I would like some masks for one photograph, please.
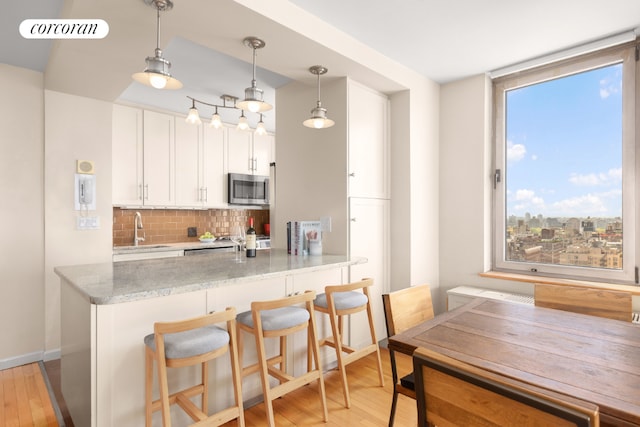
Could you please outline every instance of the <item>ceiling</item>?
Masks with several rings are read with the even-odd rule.
[[[258,0],[175,0],[174,9],[161,15],[161,43],[165,58],[172,62],[172,74],[185,84],[179,91],[159,91],[131,82],[130,75],[144,69],[144,57],[153,55],[156,28],[155,11],[141,0],[112,0],[105,2],[90,0],[23,0],[9,3],[0,18],[0,62],[45,72],[45,88],[107,100],[148,105],[185,114],[190,105],[187,95],[217,104],[222,93],[242,97],[244,88],[250,86],[252,51],[241,43],[245,36],[257,36],[265,39],[266,47],[257,52],[257,86],[265,91],[265,100],[275,103],[275,89],[293,80],[314,86],[316,78],[308,72],[309,65],[322,64],[330,69],[324,80],[348,75],[387,93],[403,89],[401,83],[388,81],[380,72],[328,48],[322,40],[333,33],[319,34],[312,39],[291,29],[298,23],[306,22],[309,14],[353,38],[354,45],[376,53],[382,62],[390,60],[438,83],[450,82],[640,27],[640,2],[636,0],[517,0],[405,0],[391,2],[387,0],[270,0],[270,7],[290,13],[292,23],[286,27],[254,11]],[[24,18],[103,18],[109,25],[109,35],[103,40],[25,40],[18,34],[18,25]],[[265,116],[267,129],[275,128],[275,110]],[[211,115],[212,109],[201,108],[202,116]],[[234,117],[222,119],[234,123]]]

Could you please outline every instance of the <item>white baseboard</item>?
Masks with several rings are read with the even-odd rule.
[[[46,361],[58,359],[61,357],[61,353],[60,349],[53,349],[55,350],[43,351],[39,351],[16,356],[0,360],[0,370],[8,369],[19,366],[40,361]]]

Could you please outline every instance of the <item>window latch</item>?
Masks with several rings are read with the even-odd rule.
[[[496,189],[497,188],[497,184],[501,182],[501,171],[500,169],[496,169],[494,175],[494,189]]]

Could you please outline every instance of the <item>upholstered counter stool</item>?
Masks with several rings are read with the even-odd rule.
[[[239,358],[242,364],[243,346],[242,331],[246,331],[255,337],[257,355],[257,363],[241,368],[243,377],[259,371],[261,379],[267,420],[270,427],[275,426],[275,421],[272,401],[290,392],[314,381],[318,381],[320,397],[324,422],[328,421],[328,414],[325,389],[319,357],[319,352],[314,315],[313,301],[316,293],[310,290],[304,293],[270,301],[252,302],[250,311],[238,314],[237,319],[239,350]],[[313,344],[306,350],[315,363],[315,369],[308,369],[306,373],[296,377],[287,373],[286,361],[287,335],[307,329],[308,340]],[[279,338],[279,353],[271,358],[267,356],[265,348],[265,338]],[[269,376],[276,378],[281,383],[271,388]]]
[[[218,426],[237,418],[239,426],[244,426],[244,417],[235,323],[236,311],[233,307],[226,310],[187,320],[172,322],[159,322],[154,324],[154,333],[146,336],[144,340],[146,351],[146,379],[145,383],[146,399],[146,426],[150,427],[152,423],[151,416],[154,411],[162,410],[163,426],[171,426],[170,405],[177,403],[194,421],[211,426]],[[227,353],[229,351],[234,391],[235,405],[208,416],[208,362]],[[201,363],[201,383],[183,390],[169,394],[167,374],[167,367],[177,368]],[[158,400],[152,400],[153,366],[154,360],[157,364],[160,395]],[[197,407],[189,398],[202,394],[201,408]],[[215,325],[225,322],[225,328]]]
[[[345,405],[348,409],[351,406],[345,366],[372,353],[376,353],[380,386],[384,386],[384,380],[380,352],[375,332],[374,324],[369,293],[369,287],[373,285],[373,279],[365,278],[360,281],[342,285],[326,286],[325,293],[319,294],[314,301],[314,308],[319,312],[329,315],[332,332],[332,336],[320,339],[319,346],[329,346],[335,349],[337,357],[337,367],[339,371],[344,395]],[[358,349],[346,345],[343,341],[344,317],[366,310],[371,338],[371,344]]]

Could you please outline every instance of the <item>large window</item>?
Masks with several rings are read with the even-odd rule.
[[[623,282],[635,281],[636,225],[635,142],[636,66],[634,45],[625,45],[494,80],[495,126],[495,218],[494,269],[562,277]]]

